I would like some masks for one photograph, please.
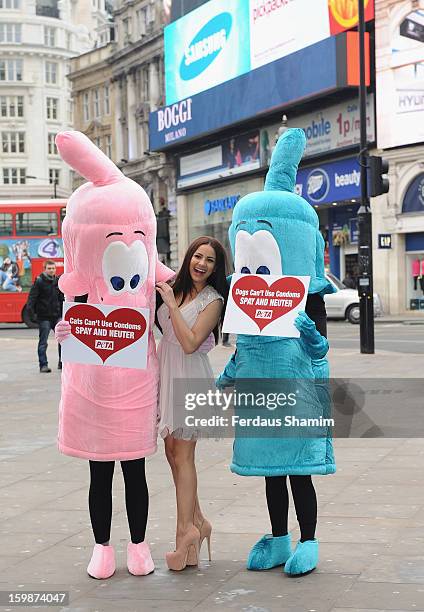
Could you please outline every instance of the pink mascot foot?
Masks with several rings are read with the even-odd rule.
[[[154,564],[148,544],[143,542],[136,544],[129,542],[127,549],[127,563],[128,571],[132,574],[138,576],[150,574],[154,571]]]
[[[92,578],[99,579],[106,579],[112,576],[115,572],[116,567],[115,562],[115,556],[113,547],[109,545],[105,546],[101,544],[95,544],[90,562],[87,568],[87,572]]]

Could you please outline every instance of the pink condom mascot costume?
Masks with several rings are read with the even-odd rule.
[[[148,546],[144,541],[148,509],[148,494],[144,468],[145,457],[154,453],[157,447],[157,420],[158,364],[152,330],[155,305],[155,282],[169,279],[175,274],[158,261],[156,246],[156,220],[152,204],[142,187],[128,178],[81,132],[71,131],[57,134],[56,143],[61,157],[75,170],[89,181],[78,188],[69,199],[63,226],[65,270],[58,283],[67,300],[130,307],[150,308],[148,362],[146,370],[64,363],[63,367],[58,440],[59,449],[63,454],[89,459],[91,477],[89,498],[90,516],[96,543],[87,572],[94,578],[107,578],[115,572],[114,550],[109,544],[112,510],[112,481],[115,461],[120,460],[124,477],[127,513],[131,536],[128,546],[128,570],[135,575],[144,575],[153,571],[154,567]],[[58,324],[56,334],[60,342],[70,331],[69,324],[64,321]]]

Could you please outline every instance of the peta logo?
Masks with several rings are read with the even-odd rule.
[[[114,351],[114,341],[98,340],[98,338],[95,342],[95,348],[98,349]]]
[[[180,76],[182,80],[188,81],[197,77],[212,63],[225,46],[229,37],[232,26],[232,17],[230,13],[224,12],[216,16],[203,26],[186,48],[184,52],[184,56],[180,65]]]

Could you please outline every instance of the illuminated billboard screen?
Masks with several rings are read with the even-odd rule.
[[[357,0],[283,0],[267,2],[263,0],[210,0],[166,27],[164,36],[165,58],[166,104],[172,104],[216,86],[317,43],[333,35],[357,25],[358,17]],[[367,20],[374,18],[374,0],[364,0]]]
[[[212,0],[166,27],[164,31],[166,100],[167,104],[173,103],[215,86],[249,71],[250,67],[249,52],[246,53],[246,40],[248,47],[249,35],[249,4],[244,0],[235,0],[230,3],[226,0]]]

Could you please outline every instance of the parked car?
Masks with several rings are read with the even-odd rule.
[[[346,319],[353,324],[359,324],[360,320],[360,312],[358,290],[348,288],[336,277],[331,272],[326,275],[328,281],[332,283],[337,288],[337,292],[333,294],[329,294],[325,295],[325,301],[328,319]],[[379,316],[383,315],[381,297],[376,293],[374,293],[374,316]]]

